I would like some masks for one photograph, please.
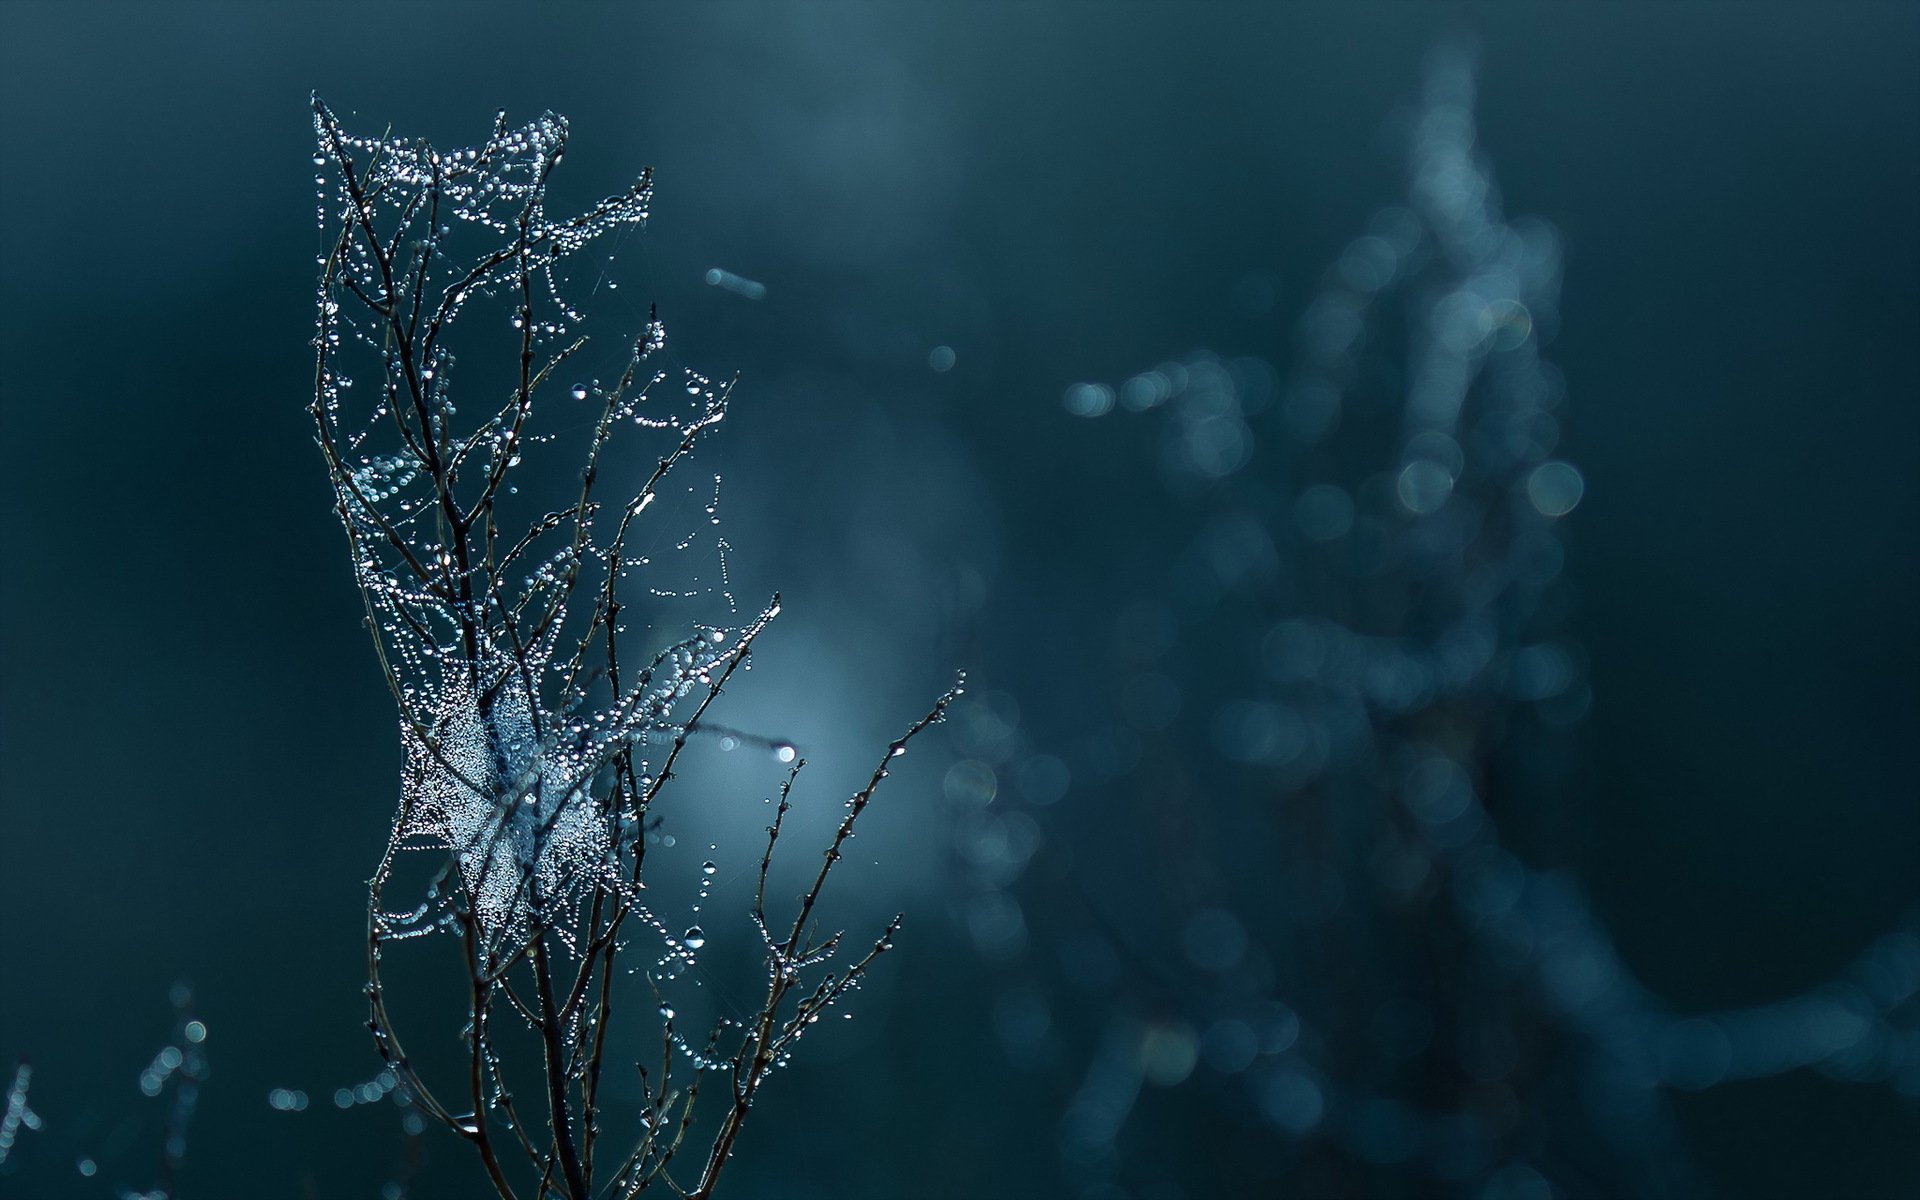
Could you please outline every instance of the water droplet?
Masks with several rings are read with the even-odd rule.
[[[776,760],[781,763],[792,763],[797,757],[797,748],[790,743],[780,742],[773,746],[773,754]]]
[[[688,948],[697,950],[703,947],[706,943],[705,935],[699,926],[694,926],[687,929],[682,940]]]
[[[704,862],[702,869],[704,874],[708,876],[712,876],[717,873],[718,867],[713,861]]]
[[[1526,486],[1529,499],[1538,511],[1548,517],[1563,517],[1577,506],[1584,494],[1584,480],[1578,469],[1567,462],[1555,460],[1541,464],[1529,475]]]
[[[575,401],[582,401],[586,399],[589,393],[587,387],[583,384],[577,383],[572,386],[570,394]]]

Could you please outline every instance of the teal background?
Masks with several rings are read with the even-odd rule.
[[[307,425],[315,245],[307,96],[316,90],[357,124],[465,144],[501,109],[572,118],[562,194],[584,201],[655,165],[655,218],[625,257],[623,294],[659,303],[682,361],[744,378],[720,457],[736,593],[785,597],[740,720],[818,747],[823,797],[844,785],[959,664],[1018,702],[1038,745],[1086,733],[1114,602],[1169,562],[1195,518],[1156,490],[1147,423],[1069,417],[1061,390],[1205,347],[1283,362],[1320,269],[1399,184],[1385,129],[1436,39],[1465,29],[1481,39],[1481,137],[1512,211],[1550,219],[1566,238],[1559,362],[1569,381],[1568,455],[1586,471],[1588,497],[1569,523],[1569,570],[1597,703],[1577,742],[1579,869],[1630,964],[1681,1012],[1761,1002],[1825,979],[1916,900],[1920,427],[1914,336],[1920,325],[1920,17],[1906,5],[369,5],[8,3],[0,20],[0,913],[0,1053],[30,1052],[46,1132],[24,1135],[0,1195],[84,1197],[143,1182],[145,1149],[84,1182],[71,1160],[146,1110],[134,1078],[169,1032],[168,986],[192,981],[214,1068],[192,1128],[183,1197],[374,1196],[401,1151],[390,1108],[336,1111],[322,1097],[376,1070],[359,1003],[363,885],[388,826],[399,754]],[[938,793],[942,759],[907,762],[850,912],[905,906],[914,918],[882,980],[780,1085],[744,1142],[739,1196],[1047,1196],[1055,1187],[1054,1123],[1071,1085],[1010,1065],[988,1025],[997,978],[953,924]],[[1920,1119],[1890,1089],[1801,1074],[1679,1098],[1682,1135],[1720,1195],[1913,1195]],[[460,1147],[431,1142],[425,1196],[474,1195]],[[1179,1154],[1173,1195],[1247,1194]],[[1054,812],[1056,838],[1101,819],[1101,795],[1077,790]],[[713,265],[767,284],[757,305],[702,283]],[[319,1101],[303,1115],[270,1110],[269,1088],[304,1087]],[[1248,311],[1247,277],[1271,279],[1272,307]],[[952,372],[927,369],[934,345],[955,349]]]

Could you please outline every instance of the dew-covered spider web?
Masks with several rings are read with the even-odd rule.
[[[668,476],[726,416],[728,388],[690,369],[664,370],[665,328],[653,313],[613,340],[585,337],[586,317],[566,299],[576,261],[584,276],[607,269],[587,248],[644,223],[652,195],[650,173],[578,216],[557,220],[546,213],[546,182],[566,150],[567,123],[552,113],[516,129],[500,117],[482,145],[443,152],[422,141],[350,135],[316,102],[318,216],[324,232],[314,415],[386,679],[399,711],[406,759],[392,848],[450,850],[466,908],[493,946],[560,923],[599,888],[633,889],[621,847],[631,845],[650,780],[634,748],[685,733],[680,705],[742,655],[771,609],[739,628],[699,626],[665,649],[636,654],[622,640],[630,603],[710,593],[664,574],[639,529],[658,521],[697,531],[668,541],[671,552],[718,562],[723,589],[725,541],[682,510],[717,502],[718,479],[686,485]],[[416,912],[391,915],[394,936],[447,924],[454,888],[436,886]],[[602,458],[606,446],[623,434],[650,441],[644,452]]]

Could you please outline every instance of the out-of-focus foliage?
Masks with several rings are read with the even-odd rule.
[[[1755,1009],[1681,1016],[1627,969],[1579,882],[1579,814],[1568,810],[1571,736],[1592,703],[1580,646],[1569,637],[1563,523],[1584,497],[1581,469],[1556,455],[1569,411],[1562,375],[1544,355],[1560,324],[1559,234],[1540,219],[1510,219],[1475,131],[1473,58],[1460,46],[1434,53],[1419,101],[1395,128],[1405,147],[1406,198],[1375,213],[1324,274],[1284,376],[1266,361],[1198,351],[1119,381],[1072,384],[1062,402],[1076,417],[1150,420],[1159,427],[1158,484],[1205,513],[1178,562],[1115,623],[1110,725],[1083,756],[1100,768],[1100,819],[1070,831],[1051,811],[1069,768],[993,735],[991,712],[971,712],[974,750],[947,778],[962,817],[958,852],[978,890],[962,917],[982,955],[1011,965],[994,1021],[1009,1056],[1077,1075],[1057,1136],[1064,1178],[1090,1195],[1119,1195],[1166,1174],[1166,1138],[1300,1195],[1689,1195],[1701,1189],[1673,1123],[1668,1095],[1802,1068],[1920,1094],[1920,936],[1890,931],[1830,985]],[[1139,1101],[1154,1086],[1179,1089],[1196,1106],[1170,1130],[1149,1134]],[[1019,882],[1034,855],[1060,859],[1077,901]]]

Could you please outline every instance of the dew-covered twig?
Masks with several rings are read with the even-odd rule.
[[[762,1012],[715,1024],[702,1048],[676,1030],[670,1004],[659,1002],[662,1057],[656,1076],[640,1071],[647,1098],[635,1147],[601,1180],[602,1090],[627,943],[657,940],[670,974],[693,964],[706,934],[673,935],[645,900],[648,844],[660,839],[661,799],[696,734],[767,750],[778,764],[798,757],[791,744],[708,718],[779,610],[778,598],[742,621],[724,584],[725,542],[712,535],[729,617],[635,655],[624,638],[636,604],[625,595],[662,566],[633,545],[645,525],[671,522],[680,480],[728,415],[735,383],[661,365],[667,340],[656,310],[610,349],[586,332],[589,317],[566,300],[569,261],[647,219],[651,173],[573,219],[548,216],[545,190],[566,149],[567,123],[553,114],[514,129],[501,116],[481,146],[444,152],[422,141],[352,135],[317,98],[313,108],[322,230],[313,418],[383,681],[396,706],[406,765],[390,837],[367,889],[368,1024],[386,1071],[419,1120],[439,1125],[470,1144],[496,1194],[588,1200],[606,1190],[629,1196],[657,1182],[686,1194],[667,1169],[700,1120],[701,1079],[733,1064],[736,1096],[720,1114],[698,1194],[706,1196],[738,1137],[751,1096],[798,1036],[790,994],[808,1022],[852,989],[898,926],[847,970],[815,978],[840,943],[805,944],[815,906],[842,845],[887,772],[885,762],[852,801],[787,939],[765,938],[763,894],[751,923],[775,981]],[[467,976],[462,1070],[430,1082],[401,1039],[381,960],[400,941],[438,933],[458,938]],[[609,503],[602,484],[627,438],[648,442],[632,495]],[[530,1030],[538,1061],[520,1061],[502,1045],[501,1022]],[[650,630],[668,623],[657,597],[685,592],[647,582],[639,605]],[[557,496],[535,460],[571,461],[579,482]],[[717,1047],[737,1027],[757,1052],[729,1060]],[[957,688],[889,749],[889,758],[945,711]],[[437,855],[423,884],[403,883],[417,850]],[[386,896],[402,885],[420,892],[394,904]],[[517,1093],[510,1077],[538,1079],[537,1088]]]

